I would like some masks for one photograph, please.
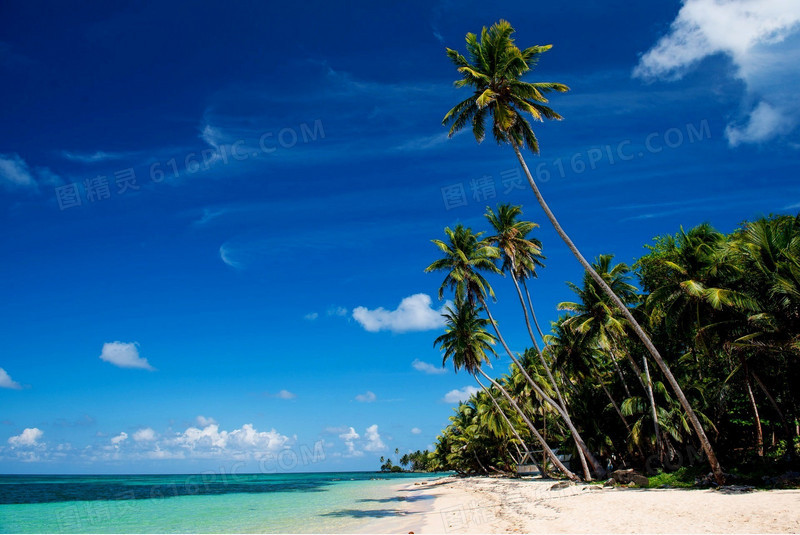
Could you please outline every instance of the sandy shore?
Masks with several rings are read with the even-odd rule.
[[[552,488],[555,482],[546,480],[514,480],[484,477],[466,478],[447,478],[397,486],[397,514],[379,519],[367,526],[364,532],[383,533],[618,533],[800,533],[800,490],[755,491],[746,493],[706,490],[604,488],[594,485],[571,485],[564,488]]]

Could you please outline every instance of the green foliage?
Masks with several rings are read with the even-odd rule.
[[[779,470],[797,470],[800,449],[797,425],[800,414],[800,308],[800,216],[772,216],[747,223],[726,236],[706,224],[655,239],[632,267],[614,262],[611,255],[600,255],[594,263],[595,269],[649,331],[707,431],[726,470],[741,480],[754,481]],[[565,313],[544,337],[544,358],[566,399],[573,420],[590,449],[617,468],[632,467],[654,474],[649,485],[690,486],[709,471],[686,414],[662,375],[625,320],[591,277],[585,276],[580,284],[567,283],[576,300],[558,305]],[[435,242],[445,256],[429,268],[448,272],[441,289],[452,288],[458,306],[446,312],[446,332],[435,340],[447,360],[472,373],[489,363],[495,341],[475,300],[494,295],[487,275],[516,274],[521,280],[533,278],[534,268],[541,269],[542,244],[528,237],[535,224],[518,220],[521,208],[502,204],[496,210],[486,209],[492,235],[485,239],[468,228],[447,229],[449,243]],[[430,470],[455,470],[464,474],[513,471],[523,452],[536,443],[520,417],[494,386],[461,403],[421,465]],[[564,453],[576,453],[569,431],[525,379],[515,364],[498,380],[553,447]],[[518,356],[521,364],[545,394],[553,395],[544,367],[531,348]],[[485,101],[498,98],[487,92]]]

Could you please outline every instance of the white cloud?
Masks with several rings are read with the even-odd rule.
[[[21,189],[38,190],[40,186],[56,186],[62,183],[61,179],[47,168],[43,167],[38,167],[32,170],[26,162],[17,153],[11,154],[0,154],[0,185],[8,190]]]
[[[339,438],[343,440],[347,448],[346,456],[360,456],[364,453],[355,449],[355,440],[359,440],[360,436],[353,427],[349,427],[349,429],[343,433],[339,434]]]
[[[353,427],[349,427],[347,431],[339,435],[339,438],[346,441],[350,441],[355,440],[360,438],[360,436]]]
[[[732,124],[727,124],[725,132],[730,144],[736,146],[742,143],[767,141],[777,135],[790,132],[794,125],[794,121],[781,110],[776,109],[765,101],[761,101],[750,113],[747,123],[743,126]]]
[[[157,437],[155,431],[151,428],[148,427],[137,430],[133,435],[134,441],[139,442],[151,442],[155,441]]]
[[[206,417],[202,415],[199,415],[196,417],[196,421],[201,427],[205,427],[211,425],[217,424],[217,422],[214,418],[210,417]]]
[[[219,249],[219,254],[222,261],[227,265],[236,269],[239,269],[243,267],[242,263],[233,259],[231,248],[228,244],[222,244]]]
[[[342,317],[347,315],[348,313],[348,309],[340,306],[338,307],[332,307],[327,310],[327,315],[330,316],[337,316]]]
[[[39,440],[43,435],[43,431],[37,428],[25,428],[20,435],[13,436],[8,439],[8,443],[13,447],[31,447],[40,445]]]
[[[280,399],[286,399],[284,400],[292,399],[296,398],[296,394],[284,389],[282,389],[274,396]]]
[[[152,370],[154,369],[145,358],[139,357],[138,342],[126,343],[116,341],[104,344],[101,352],[100,359],[123,368],[134,368]]]
[[[125,159],[136,154],[131,152],[113,152],[97,151],[93,153],[82,153],[67,151],[65,150],[60,153],[67,160],[85,163],[92,163],[110,161]]]
[[[791,132],[800,122],[800,99],[796,98],[795,89],[800,81],[800,71],[796,68],[800,61],[800,3],[795,0],[685,0],[667,35],[642,56],[633,74],[642,78],[678,79],[705,58],[719,54],[724,55],[730,59],[735,69],[734,76],[746,82],[747,94],[742,104],[745,116],[727,125],[726,132],[730,145],[763,142]]]
[[[411,433],[417,435],[422,433],[422,430],[420,429],[421,428],[415,427],[411,429]]]
[[[368,391],[363,394],[356,395],[355,400],[361,402],[366,403],[370,403],[376,401],[377,397],[372,391]]]
[[[442,367],[437,367],[429,363],[422,361],[416,358],[412,363],[412,367],[418,371],[428,374],[442,374],[447,373],[447,369]]]
[[[455,389],[450,391],[444,396],[443,401],[450,403],[456,403],[468,400],[470,396],[478,392],[478,388],[471,386],[466,386],[460,389]]]
[[[252,424],[245,424],[241,428],[230,431],[220,430],[218,425],[213,424],[202,428],[191,427],[164,442],[165,446],[176,446],[186,451],[195,457],[203,457],[224,456],[236,458],[262,458],[266,455],[284,449],[290,441],[289,437],[282,435],[274,430],[260,432],[256,430]]]
[[[317,312],[313,312],[305,315],[304,318],[305,319],[309,321],[313,321],[317,319],[318,319],[319,315]]]
[[[121,432],[120,434],[111,438],[110,441],[113,445],[118,445],[127,440],[128,438],[128,434],[124,432]]]
[[[364,447],[364,450],[372,452],[380,451],[386,448],[385,444],[382,441],[380,435],[378,431],[378,425],[374,424],[366,429],[365,436],[367,443]]]
[[[363,306],[357,307],[353,310],[352,317],[366,330],[370,332],[377,332],[383,330],[387,330],[397,333],[412,331],[421,331],[439,328],[445,324],[442,315],[446,307],[452,303],[448,302],[441,309],[437,310],[431,307],[432,301],[428,295],[420,293],[404,298],[396,310],[387,310],[381,307],[374,310],[370,310]]]
[[[0,368],[0,388],[15,389],[22,389],[21,385],[12,379],[10,375],[2,368]]]
[[[0,154],[0,183],[8,189],[36,187],[36,182],[26,162],[17,154]]]

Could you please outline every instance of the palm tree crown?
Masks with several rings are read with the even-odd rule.
[[[483,233],[473,233],[471,229],[458,224],[455,229],[445,228],[449,243],[436,239],[431,241],[444,253],[443,258],[437,260],[426,268],[426,272],[445,270],[447,274],[439,290],[438,297],[442,299],[446,288],[455,289],[456,301],[465,300],[473,303],[487,295],[494,298],[494,291],[480,272],[500,273],[493,260],[499,257],[499,251],[480,238]]]
[[[445,116],[442,123],[450,126],[450,136],[471,123],[474,136],[480,143],[485,137],[485,127],[487,119],[491,119],[492,134],[499,143],[511,143],[526,147],[538,154],[538,141],[524,114],[529,114],[536,120],[550,119],[561,120],[561,116],[545,104],[549,101],[544,95],[553,91],[564,92],[570,90],[565,84],[548,82],[523,82],[520,78],[534,68],[541,54],[550,49],[552,45],[534,46],[521,50],[515,45],[512,36],[514,29],[507,21],[502,20],[488,28],[484,27],[479,38],[471,32],[466,35],[467,58],[453,49],[447,49],[447,54],[463,78],[455,82],[455,87],[470,87],[474,89],[474,94],[451,109]]]
[[[446,323],[445,333],[437,338],[434,342],[434,346],[438,346],[443,352],[443,366],[451,359],[456,371],[463,368],[473,376],[483,364],[490,362],[489,355],[496,355],[493,346],[495,342],[495,337],[485,329],[489,322],[486,318],[480,317],[480,309],[466,302],[461,302],[456,304],[455,308],[448,306],[445,313]]]

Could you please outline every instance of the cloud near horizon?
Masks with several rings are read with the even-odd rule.
[[[99,358],[116,366],[123,368],[145,369],[151,371],[155,370],[146,359],[139,356],[138,347],[138,342],[128,343],[116,341],[104,344]]]
[[[726,128],[726,136],[731,147],[744,143],[760,143],[791,133],[800,123],[800,102],[794,93],[800,78],[800,3],[795,0],[685,0],[668,33],[643,55],[633,72],[633,76],[648,80],[657,79],[678,80],[702,60],[708,57],[721,54],[729,58],[734,68],[733,76],[745,82],[746,90],[741,106],[743,113],[739,120],[730,121]]]
[[[20,447],[31,447],[40,445],[39,439],[43,436],[44,432],[37,428],[25,428],[21,434],[15,436],[11,436],[8,440],[8,444],[15,448]]]
[[[449,300],[439,310],[432,308],[432,299],[426,294],[420,293],[403,298],[396,310],[387,310],[382,307],[372,310],[362,306],[357,307],[353,310],[352,317],[368,332],[390,331],[396,333],[431,330],[444,326],[445,321],[442,316],[447,306],[453,305]]]

